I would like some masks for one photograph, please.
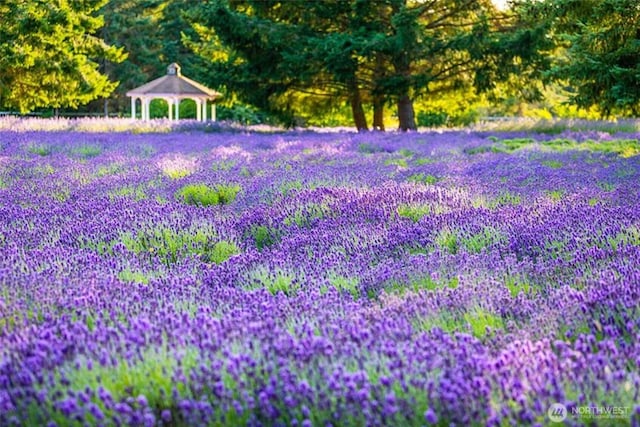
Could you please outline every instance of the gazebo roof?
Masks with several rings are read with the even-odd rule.
[[[126,95],[130,97],[167,97],[190,98],[197,98],[214,99],[221,95],[220,93],[203,85],[181,75],[179,64],[173,63],[168,66],[166,75],[127,92]]]

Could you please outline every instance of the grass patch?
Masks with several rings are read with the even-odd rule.
[[[435,241],[436,246],[437,246],[453,255],[457,255],[460,245],[459,240],[456,232],[447,228],[441,230],[437,235]]]
[[[257,249],[261,251],[266,248],[272,246],[276,244],[280,241],[280,234],[279,230],[273,227],[265,225],[253,225],[250,231],[250,235],[253,240],[255,245]]]
[[[149,408],[169,408],[175,405],[172,395],[174,388],[183,396],[187,391],[185,384],[174,381],[175,374],[179,372],[188,377],[192,369],[196,367],[199,356],[199,350],[194,347],[186,347],[179,351],[162,348],[147,348],[130,360],[120,357],[115,365],[111,364],[104,365],[83,357],[78,357],[74,362],[63,367],[60,375],[65,378],[67,385],[60,384],[59,388],[66,394],[66,390],[83,391],[87,389],[96,390],[101,387],[108,391],[116,402],[123,401],[128,397],[137,398],[143,395]],[[95,396],[95,402],[106,417],[110,414],[99,397]]]
[[[54,151],[53,146],[42,144],[29,144],[26,150],[30,153],[38,155],[43,157],[51,155]]]
[[[421,173],[417,173],[419,174],[414,174],[410,176],[409,175],[408,181],[410,182],[428,185],[432,185],[438,182],[440,179],[433,175],[429,174]]]
[[[130,283],[149,284],[150,278],[146,274],[140,271],[135,271],[128,269],[126,269],[118,273],[118,279],[124,282]]]
[[[506,241],[506,237],[498,230],[489,226],[485,226],[480,232],[472,234],[466,237],[460,237],[460,245],[465,248],[470,253],[479,253],[490,248],[495,245],[500,243]]]
[[[472,147],[464,148],[462,152],[469,155],[473,155],[486,153],[493,152],[494,150],[494,146],[492,145],[485,145],[481,146]]]
[[[228,204],[234,201],[236,196],[240,191],[240,186],[235,184],[229,185],[221,184],[211,187],[205,184],[189,184],[182,187],[176,194],[176,198],[180,201],[186,204],[203,207],[207,206]]]
[[[528,296],[534,293],[534,289],[528,282],[517,276],[508,275],[505,279],[505,285],[509,291],[510,295],[514,298],[521,294]]]
[[[521,204],[521,196],[506,191],[501,193],[496,197],[492,200],[488,202],[488,209],[494,209],[507,206],[517,206]]]
[[[523,148],[529,146],[535,142],[533,138],[514,138],[510,139],[505,139],[498,141],[508,152],[512,152]]]
[[[474,307],[462,314],[445,311],[441,311],[435,314],[414,319],[413,324],[415,330],[422,331],[429,331],[436,327],[450,334],[457,332],[469,332],[475,337],[479,339],[487,338],[498,330],[504,329],[504,322],[501,316],[489,312],[479,307]]]
[[[145,200],[147,197],[145,185],[142,184],[138,185],[130,185],[114,189],[108,192],[107,195],[112,202],[114,199],[123,197],[126,198],[130,198],[136,201]]]
[[[384,164],[387,166],[396,166],[402,168],[408,168],[408,162],[406,158],[402,158],[398,159],[390,159],[386,160]]]
[[[83,159],[88,159],[96,157],[102,153],[103,151],[102,147],[96,145],[86,144],[81,145],[71,149],[72,154]]]
[[[555,160],[545,160],[547,161],[543,161],[542,164],[550,168],[555,169],[559,169],[563,167],[563,163],[559,161]]]
[[[266,289],[270,294],[275,296],[279,293],[289,296],[295,295],[299,289],[299,285],[294,282],[295,276],[292,274],[279,269],[268,269],[264,267],[259,267],[250,272],[248,277],[249,283],[248,290],[262,289]]]
[[[437,160],[433,158],[427,157],[420,157],[422,158],[417,158],[414,162],[415,165],[420,166],[428,164],[432,164],[437,162]]]
[[[356,300],[360,297],[359,280],[357,277],[347,277],[331,272],[328,279],[330,285],[340,292],[345,292],[351,295],[354,300]]]
[[[421,291],[433,291],[446,288],[453,289],[457,288],[459,284],[459,280],[458,277],[445,278],[437,280],[430,275],[419,275],[412,278],[406,283],[402,282],[394,281],[387,287],[387,291],[391,293],[402,295],[409,291],[417,293]]]
[[[220,264],[224,262],[233,256],[239,254],[240,250],[233,242],[225,241],[219,241],[214,244],[212,248],[207,248],[202,255],[205,256],[208,261],[216,264]]]
[[[402,204],[397,207],[397,212],[400,217],[411,219],[413,222],[417,222],[423,217],[432,213],[432,206],[428,204]]]
[[[125,166],[119,163],[112,163],[108,165],[103,165],[98,167],[95,173],[95,177],[103,177],[107,176],[116,175],[125,172]]]
[[[309,203],[304,206],[299,207],[291,214],[286,217],[283,222],[285,226],[289,226],[296,225],[301,228],[309,228],[317,221],[324,218],[329,213],[329,209],[326,205],[315,203]]]
[[[167,266],[177,263],[182,258],[186,256],[197,256],[202,262],[219,264],[240,252],[239,248],[232,242],[224,240],[217,240],[217,233],[212,227],[194,227],[184,230],[161,226],[144,229],[134,234],[130,233],[124,233],[120,240],[128,250],[136,254],[148,254],[159,259]]]
[[[547,196],[553,201],[560,201],[563,197],[566,191],[562,190],[550,190],[546,192]]]

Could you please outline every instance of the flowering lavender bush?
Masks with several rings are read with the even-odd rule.
[[[640,161],[637,134],[613,135],[589,131],[548,134],[465,132],[397,134],[208,132],[188,129],[171,133],[107,133],[60,130],[54,133],[17,128],[0,132],[0,425],[67,426],[310,425],[553,425],[560,415],[568,425],[640,423]],[[224,203],[189,203],[184,188],[225,190]]]

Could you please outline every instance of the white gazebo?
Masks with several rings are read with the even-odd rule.
[[[221,94],[181,75],[180,66],[175,63],[171,63],[167,69],[167,75],[145,84],[126,93],[127,96],[131,97],[131,104],[132,118],[136,119],[136,103],[139,98],[141,102],[141,118],[144,120],[150,120],[150,104],[153,99],[164,99],[168,105],[168,116],[169,120],[179,119],[179,105],[182,99],[191,99],[195,101],[198,121],[207,121],[207,101],[215,101]],[[211,120],[215,122],[216,116],[215,103],[211,103]]]

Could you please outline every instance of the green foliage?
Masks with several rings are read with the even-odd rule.
[[[427,157],[422,157],[415,160],[415,165],[419,166],[427,164],[435,163],[436,161],[435,159]]]
[[[279,242],[280,238],[280,234],[278,230],[272,227],[265,225],[254,225],[251,229],[250,234],[254,242],[257,249],[261,251],[265,248],[272,246]]]
[[[143,200],[147,198],[146,189],[144,184],[140,184],[138,185],[129,185],[122,187],[117,188],[108,192],[108,197],[112,200],[122,197],[129,198],[133,199],[137,201]]]
[[[515,298],[521,293],[528,296],[534,292],[534,288],[526,281],[521,278],[516,276],[508,275],[505,279],[505,285],[509,291],[511,296]]]
[[[102,153],[102,147],[94,145],[87,144],[83,144],[72,148],[71,151],[72,154],[83,159],[88,159],[96,157]]]
[[[208,261],[218,264],[220,264],[227,260],[233,256],[239,254],[240,250],[234,243],[226,241],[220,241],[215,243],[212,248],[206,248],[203,254]]]
[[[499,243],[506,241],[506,237],[501,232],[490,226],[485,226],[480,232],[465,236],[460,238],[461,244],[469,253],[479,253],[490,248]]]
[[[420,183],[427,185],[432,185],[438,182],[439,180],[440,179],[435,176],[430,174],[421,173],[417,173],[419,174],[414,174],[409,177],[408,180],[409,182]]]
[[[420,275],[410,278],[409,282],[405,283],[396,281],[392,282],[388,288],[389,292],[402,295],[409,291],[416,293],[426,290],[429,291],[433,291],[446,288],[453,289],[457,288],[459,284],[459,280],[458,277],[435,279],[430,275]]]
[[[489,328],[494,333],[498,330],[504,329],[504,322],[501,316],[492,313],[479,307],[473,307],[463,313],[450,313],[446,311],[441,311],[429,316],[420,317],[414,320],[413,325],[415,329],[427,331],[437,327],[448,333],[461,332],[469,331],[474,336],[479,339],[483,339],[487,337]]]
[[[102,165],[98,167],[95,173],[95,177],[102,177],[119,174],[125,172],[125,166],[119,163],[112,163],[107,165]]]
[[[235,165],[237,161],[231,160],[223,160],[215,162],[212,165],[212,170],[215,171],[228,171],[232,169]]]
[[[506,206],[518,206],[521,202],[521,198],[519,195],[513,194],[508,191],[504,191],[498,195],[498,196],[488,203],[488,207],[491,209],[494,209]]]
[[[44,144],[29,144],[28,148],[27,146],[27,151],[33,154],[36,154],[40,156],[47,156],[52,154],[54,150],[53,151],[53,146]]]
[[[70,2],[53,2],[44,7],[38,2],[15,0],[6,0],[0,4],[0,14],[3,24],[0,28],[0,105],[26,112],[42,107],[77,107],[101,96],[108,96],[117,85],[98,70],[98,61],[103,58],[118,62],[124,58],[122,50],[108,45],[95,34],[103,25],[102,18],[95,15],[106,1]]]
[[[145,253],[159,259],[167,266],[177,263],[184,256],[198,256],[201,261],[219,264],[240,252],[239,248],[231,241],[217,240],[217,232],[209,226],[192,227],[183,230],[179,230],[172,227],[157,226],[143,229],[135,233],[125,233],[121,236],[120,240],[128,250],[137,254]]]
[[[331,286],[332,286],[337,290],[341,292],[347,292],[356,300],[360,297],[359,280],[357,277],[348,277],[336,274],[337,273],[330,273],[328,280]]]
[[[126,282],[148,284],[150,279],[144,272],[138,271],[133,271],[129,269],[126,269],[117,274],[120,281]]]
[[[552,23],[558,45],[564,49],[564,56],[557,58],[550,70],[550,75],[558,81],[568,82],[572,90],[572,102],[579,107],[586,108],[597,106],[605,117],[614,114],[639,116],[640,112],[640,88],[637,83],[637,78],[640,71],[640,58],[638,54],[638,28],[637,23],[640,18],[640,11],[635,0],[610,0],[579,2],[569,0],[547,1],[538,3],[531,2],[531,8],[537,16]]]
[[[547,161],[543,161],[542,164],[550,168],[555,169],[559,169],[563,167],[563,163],[561,161],[555,160],[545,160]]]
[[[559,201],[563,198],[565,191],[563,190],[551,190],[546,192],[549,198],[554,201]]]
[[[176,194],[177,199],[189,205],[200,206],[224,205],[233,202],[241,189],[239,185],[226,185],[222,184],[211,187],[205,184],[188,184],[181,188]]]
[[[447,113],[443,111],[420,111],[417,116],[417,122],[418,126],[425,127],[444,127],[448,122],[449,117]]]
[[[296,225],[301,228],[305,227],[309,227],[317,220],[324,218],[329,213],[329,209],[326,205],[315,203],[309,203],[305,205],[297,207],[293,213],[285,218],[283,222],[287,226]]]
[[[464,319],[470,325],[472,333],[475,337],[481,339],[487,336],[489,329],[493,332],[504,328],[504,322],[501,316],[489,312],[479,307],[476,308],[468,311],[464,314]]]
[[[385,165],[390,166],[388,165],[396,166],[402,168],[406,168],[408,167],[408,163],[406,158],[401,158],[397,159],[389,159],[385,161]]]
[[[525,147],[529,146],[535,142],[532,138],[514,138],[512,139],[504,139],[500,141],[500,142],[508,152],[510,152],[521,149]]]
[[[460,247],[460,243],[456,232],[447,228],[440,230],[435,239],[435,242],[437,246],[453,255],[457,254]]]
[[[271,270],[260,266],[249,273],[249,289],[265,289],[271,294],[275,296],[279,293],[289,296],[295,295],[299,289],[299,286],[294,282],[295,276],[279,269]]]
[[[131,360],[119,357],[116,364],[103,365],[95,361],[81,357],[73,362],[78,364],[79,370],[70,363],[60,369],[69,385],[59,385],[59,390],[66,390],[83,391],[87,388],[97,390],[100,386],[109,391],[115,401],[122,401],[128,397],[145,396],[151,408],[172,407],[172,392],[177,386],[177,391],[183,394],[186,390],[184,384],[175,383],[173,378],[178,371],[187,376],[196,367],[199,356],[198,348],[187,347],[178,352],[160,347],[155,348],[150,347]],[[96,403],[104,413],[109,414],[100,399],[96,399]]]
[[[397,207],[398,216],[411,219],[413,222],[417,222],[423,217],[432,213],[432,206],[428,204],[402,204]]]

